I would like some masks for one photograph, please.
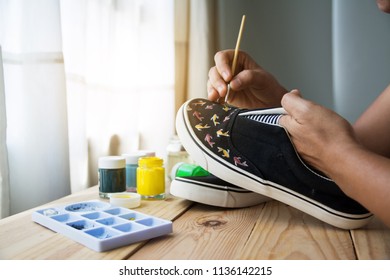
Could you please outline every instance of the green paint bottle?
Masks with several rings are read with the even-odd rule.
[[[173,167],[171,171],[171,178],[173,179],[176,177],[189,177],[204,176],[208,176],[210,173],[198,165],[186,163],[184,162],[180,162],[173,166]]]

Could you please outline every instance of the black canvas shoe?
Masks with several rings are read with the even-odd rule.
[[[277,200],[287,204],[334,226],[346,229],[358,228],[364,226],[372,216],[364,207],[344,194],[338,186],[330,179],[305,164],[298,155],[285,129],[277,124],[281,114],[278,108],[267,110],[254,110],[240,109],[226,104],[222,105],[205,99],[193,99],[184,103],[177,113],[176,122],[176,128],[182,144],[195,162],[216,176],[232,184]]]
[[[232,208],[239,208],[257,205],[270,200],[270,198],[254,192],[238,187],[220,179],[206,171],[203,172],[198,172],[198,174],[189,176],[183,172],[174,172],[177,174],[171,177],[175,179],[173,179],[170,186],[170,193],[175,196],[204,204],[221,207]],[[190,168],[187,165],[186,168]]]

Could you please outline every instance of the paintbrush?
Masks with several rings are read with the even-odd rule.
[[[237,62],[239,49],[242,35],[244,27],[245,21],[245,15],[243,15],[241,23],[235,49],[232,66],[232,75],[234,78],[235,72],[235,70]],[[225,103],[227,103],[229,99],[229,95],[231,87],[230,86],[230,82],[229,82],[226,96],[225,97]]]

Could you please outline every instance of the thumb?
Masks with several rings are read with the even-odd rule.
[[[300,108],[302,105],[302,99],[303,101],[302,95],[301,95],[299,90],[295,89],[294,89],[289,92],[283,95],[285,96],[282,97],[281,104],[282,106],[288,114],[293,116],[297,110],[300,110]]]
[[[293,118],[295,113],[296,113],[296,109],[298,104],[302,98],[300,93],[299,90],[294,89],[284,95],[281,101],[282,106],[287,113],[287,114],[283,115],[279,120],[279,124],[287,130],[291,125],[294,120]]]

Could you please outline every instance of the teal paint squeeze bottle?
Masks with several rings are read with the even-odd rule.
[[[147,153],[146,152],[138,151],[139,152],[135,152],[126,154],[122,154],[126,161],[126,191],[129,192],[137,192],[137,174],[138,162],[141,157],[146,157]]]

